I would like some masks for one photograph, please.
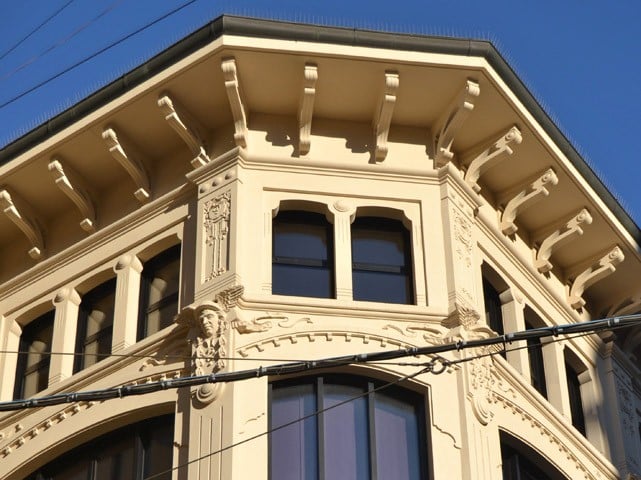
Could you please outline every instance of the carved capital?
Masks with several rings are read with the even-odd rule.
[[[457,302],[454,309],[442,323],[443,326],[452,329],[458,327],[462,327],[466,329],[472,328],[480,323],[480,315],[474,308],[461,304]]]
[[[541,243],[536,255],[534,265],[540,273],[545,273],[552,270],[553,266],[550,260],[553,251],[570,240],[575,236],[583,234],[583,224],[588,225],[592,223],[592,217],[587,209],[584,208],[565,222],[562,226],[549,233]]]
[[[515,223],[516,218],[519,212],[535,204],[536,202],[549,195],[549,191],[547,187],[558,184],[558,178],[553,169],[549,168],[544,173],[538,175],[534,178],[529,180],[515,191],[505,194],[505,197],[509,197],[501,215],[500,226],[502,232],[506,235],[513,235],[518,229]]]
[[[146,203],[150,198],[151,192],[149,178],[147,173],[144,167],[133,152],[135,149],[130,143],[126,150],[121,141],[113,128],[108,127],[102,133],[102,137],[112,157],[123,167],[134,183],[136,187],[134,195],[137,200],[142,203]]]
[[[60,160],[53,159],[48,165],[48,170],[52,175],[56,185],[73,203],[81,214],[82,219],[80,223],[81,228],[90,234],[95,231],[96,216],[93,204],[82,179],[68,166],[64,166]]]
[[[133,254],[125,254],[120,257],[114,267],[114,270],[117,274],[122,271],[126,269],[130,268],[137,272],[137,273],[141,273],[143,269],[143,264],[137,256]]]
[[[480,153],[474,155],[466,156],[465,163],[468,164],[464,177],[465,181],[472,189],[478,193],[481,189],[477,182],[482,174],[505,158],[504,154],[509,155],[513,155],[513,145],[522,143],[522,135],[520,130],[515,125],[505,133],[496,139],[485,142],[479,146],[473,147],[473,151],[480,151]]]
[[[35,260],[41,259],[44,251],[44,242],[42,233],[32,212],[32,208],[14,192],[9,192],[7,188],[0,189],[0,209],[8,219],[16,225],[20,229],[27,239],[31,247],[28,251],[29,256]]]
[[[61,303],[69,301],[78,307],[81,302],[81,298],[75,288],[70,287],[66,287],[59,290],[53,300],[53,304],[56,306]]]
[[[205,143],[201,132],[205,132],[204,127],[190,114],[180,105],[165,92],[158,99],[157,104],[169,125],[180,137],[188,147],[193,157],[191,161],[192,167],[197,168],[210,162]]]
[[[316,84],[318,77],[318,67],[314,64],[306,63],[304,67],[303,87],[299,104],[299,112],[298,116],[299,124],[299,154],[304,155],[309,152],[311,145],[311,129],[314,103],[316,92]]]
[[[375,141],[374,157],[376,162],[382,162],[385,158],[388,152],[387,142],[391,121],[396,100],[396,95],[399,85],[399,76],[398,72],[390,71],[385,73],[383,92],[379,101],[373,122]]]
[[[241,95],[241,91],[238,76],[236,62],[234,58],[228,58],[222,60],[221,66],[224,78],[226,90],[234,123],[235,132],[234,139],[237,146],[245,148],[247,145],[247,115]]]
[[[624,254],[620,247],[616,246],[591,266],[586,269],[578,275],[572,284],[568,297],[568,303],[575,309],[579,309],[585,305],[585,301],[582,297],[585,289],[602,279],[616,271],[616,265],[620,264],[625,258]]]
[[[436,167],[441,167],[453,159],[454,154],[452,148],[455,137],[465,121],[469,116],[474,108],[474,103],[480,93],[480,88],[478,83],[468,79],[461,90],[442,114],[436,124],[437,130],[434,139],[435,157],[434,162]]]

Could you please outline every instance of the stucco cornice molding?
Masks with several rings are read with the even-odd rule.
[[[48,169],[54,179],[55,184],[72,202],[80,213],[82,218],[80,222],[80,227],[88,233],[93,233],[96,229],[96,215],[93,202],[84,181],[70,166],[66,165],[59,159],[53,158],[48,165]]]
[[[374,156],[375,162],[381,162],[386,158],[388,151],[388,147],[387,142],[393,113],[396,102],[396,97],[400,82],[400,77],[398,72],[394,71],[386,71],[384,78],[384,84],[383,91],[376,110],[373,122],[375,141]]]
[[[306,155],[309,151],[311,147],[311,129],[314,104],[316,92],[316,83],[318,79],[318,68],[316,64],[306,63],[304,67],[303,78],[303,86],[300,99],[298,116],[299,126],[299,155]]]
[[[42,232],[34,215],[32,207],[28,204],[14,192],[5,187],[0,187],[0,209],[8,219],[20,229],[25,236],[30,245],[28,252],[29,256],[35,260],[40,260],[44,252],[44,241]]]
[[[452,160],[454,156],[454,152],[452,150],[455,137],[471,113],[474,108],[474,103],[480,94],[480,86],[475,80],[468,79],[461,90],[448,106],[441,114],[440,118],[435,122],[434,139],[434,163],[437,168],[441,167]]]
[[[157,100],[157,104],[170,127],[174,130],[183,141],[189,149],[193,158],[190,162],[193,168],[197,168],[211,162],[207,152],[207,147],[204,138],[206,130],[199,121],[174,99],[170,95],[168,92],[163,92]]]
[[[102,131],[102,137],[110,154],[122,167],[127,173],[133,181],[136,187],[134,192],[134,196],[140,203],[144,203],[148,202],[151,196],[151,191],[149,177],[143,165],[137,157],[139,156],[133,152],[138,150],[127,141],[127,148],[124,147],[122,137],[120,139],[113,127],[108,127]]]

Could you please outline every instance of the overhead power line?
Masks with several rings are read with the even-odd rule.
[[[129,385],[98,390],[56,394],[37,398],[15,400],[6,402],[0,402],[0,411],[8,411],[49,406],[82,401],[101,401],[135,395],[142,395],[168,389],[197,386],[209,383],[225,383],[267,376],[277,376],[379,361],[392,360],[405,357],[422,355],[437,356],[442,353],[489,346],[500,344],[504,346],[517,341],[563,335],[589,333],[640,324],[641,314],[632,315],[592,321],[531,329],[488,338],[472,340],[460,340],[455,343],[422,347],[410,347],[380,352],[356,354],[322,359],[290,362],[233,372],[224,372],[170,379],[136,385]],[[436,374],[444,372],[450,362],[440,357],[423,364],[427,370]]]

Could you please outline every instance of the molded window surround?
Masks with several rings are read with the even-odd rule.
[[[162,252],[144,263],[141,279],[139,303],[139,309],[137,333],[137,341],[142,339],[165,328],[171,324],[178,310],[181,246],[178,244]]]
[[[168,480],[172,478],[173,441],[174,415],[165,415],[129,425],[96,438],[68,452],[39,469],[26,478],[30,480],[78,479],[89,480],[116,480],[125,479],[140,480],[153,476],[160,480]]]
[[[565,476],[533,449],[505,432],[500,432],[501,443],[500,443],[502,463],[502,476],[503,480],[566,480]]]
[[[25,326],[20,337],[20,353],[18,357],[14,388],[14,399],[20,399],[29,397],[47,388],[50,362],[50,357],[55,311],[52,310],[35,319]]]
[[[80,305],[76,341],[76,350],[77,354],[74,364],[74,373],[84,369],[103,359],[111,353],[113,328],[116,279],[113,278],[96,287],[83,296]]]
[[[323,214],[297,210],[282,211],[273,219],[272,230],[273,235],[272,250],[272,294],[327,298],[335,298],[335,287],[333,229]]]
[[[410,234],[401,221],[387,218],[368,216],[358,216],[351,225],[352,267],[353,300],[384,302],[388,303],[415,304]]]
[[[269,436],[270,456],[270,480],[352,478],[377,480],[384,479],[421,479],[429,477],[426,444],[425,400],[422,395],[399,387],[390,387],[376,391],[372,391],[381,383],[367,378],[332,374],[315,377],[308,377],[271,383],[270,388],[270,430],[294,421],[291,425],[273,431]],[[334,406],[318,415],[313,413]],[[299,423],[295,420],[308,416]]]

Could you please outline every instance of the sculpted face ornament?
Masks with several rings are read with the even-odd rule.
[[[230,309],[235,305],[243,290],[242,285],[225,290],[216,295],[216,301],[206,301],[196,306],[192,306],[184,308],[176,319],[177,323],[188,326],[188,340],[191,344],[193,374],[199,376],[218,372],[223,370],[226,366],[228,335],[231,320],[227,318]],[[203,405],[209,404],[219,397],[224,387],[222,383],[200,385],[195,393],[195,397],[198,402]]]

